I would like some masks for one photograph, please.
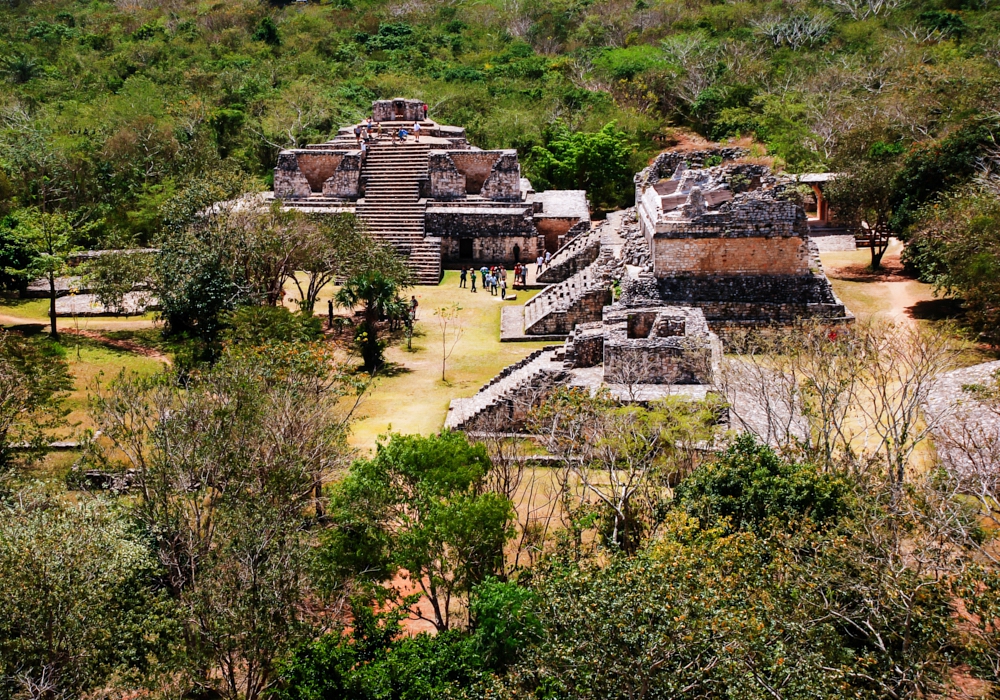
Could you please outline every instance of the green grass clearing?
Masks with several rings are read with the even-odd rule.
[[[416,296],[419,306],[412,351],[406,351],[405,342],[388,349],[385,357],[397,367],[391,376],[383,376],[360,408],[362,418],[355,427],[351,443],[364,450],[373,447],[379,435],[389,430],[404,433],[430,434],[441,429],[451,399],[471,396],[504,367],[521,359],[546,343],[499,343],[500,308],[504,305],[524,304],[537,290],[518,290],[516,302],[505,302],[482,291],[473,294],[467,289],[459,289],[459,271],[446,271],[441,285],[415,287],[406,294]],[[433,310],[458,302],[461,306],[464,332],[447,364],[447,382],[441,381],[441,332]]]

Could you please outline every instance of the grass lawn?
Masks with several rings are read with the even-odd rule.
[[[133,353],[108,347],[93,339],[64,335],[61,342],[73,381],[73,388],[64,405],[69,411],[66,426],[56,431],[55,438],[69,439],[77,435],[84,429],[94,427],[88,412],[88,400],[92,386],[99,377],[106,381],[114,377],[123,369],[129,372],[133,371],[145,374],[151,374],[160,371],[164,365],[160,361]]]
[[[0,324],[7,326],[30,325],[49,325],[49,299],[0,299]],[[60,316],[57,320],[57,325],[60,330],[65,330],[78,328],[82,330],[152,327],[156,314],[151,312],[138,316],[121,317],[103,316],[89,317],[81,316],[76,318]]]
[[[446,271],[442,283],[436,286],[416,286],[409,294],[416,296],[419,306],[412,351],[406,351],[405,343],[388,348],[386,355],[394,368],[380,379],[372,393],[359,408],[362,418],[353,430],[352,443],[359,448],[373,447],[379,435],[391,429],[396,432],[429,434],[441,430],[450,399],[470,396],[506,366],[521,359],[546,343],[499,343],[499,318],[502,305],[522,304],[537,292],[518,290],[516,302],[505,302],[482,291],[473,294],[467,289],[459,289],[459,271]],[[441,381],[441,332],[433,310],[456,302],[461,305],[464,332],[447,364],[447,382]]]

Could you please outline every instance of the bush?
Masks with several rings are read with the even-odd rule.
[[[699,519],[704,528],[721,526],[734,530],[762,531],[775,523],[787,525],[806,519],[819,523],[835,519],[846,511],[847,486],[839,477],[819,473],[815,466],[785,462],[770,448],[757,442],[751,434],[742,434],[717,462],[700,467],[679,485],[676,492],[676,507]]]

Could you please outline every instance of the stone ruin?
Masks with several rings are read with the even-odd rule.
[[[391,243],[408,258],[420,284],[438,284],[443,264],[480,264],[531,262],[547,251],[555,253],[564,242],[591,228],[585,190],[535,192],[527,179],[523,178],[515,149],[482,150],[470,144],[462,127],[443,125],[423,116],[422,101],[397,98],[372,102],[372,120],[383,128],[381,137],[371,142],[364,159],[352,125],[341,128],[336,136],[326,143],[281,151],[275,168],[273,197],[287,206],[319,214],[354,213],[364,220],[373,236]],[[419,143],[411,133],[403,143],[392,143],[391,132],[404,126],[411,131],[415,121],[421,124]]]
[[[636,206],[567,242],[555,255],[541,279],[551,284],[522,307],[503,308],[500,340],[566,339],[565,344],[536,352],[500,375],[472,398],[453,400],[445,425],[451,429],[482,430],[496,420],[514,430],[523,428],[528,411],[556,386],[604,387],[624,401],[646,401],[677,393],[698,398],[714,391],[723,340],[740,329],[793,325],[806,318],[842,324],[853,320],[824,275],[793,178],[776,175],[763,165],[744,161],[741,149],[717,148],[694,152],[665,152],[636,176]]]

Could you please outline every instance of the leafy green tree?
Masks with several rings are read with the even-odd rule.
[[[156,583],[162,572],[148,544],[116,507],[98,499],[72,505],[28,490],[0,508],[0,693],[5,697],[77,697],[111,686],[138,688],[154,680],[157,668],[170,668],[178,622],[172,604]]]
[[[379,337],[378,322],[398,311],[400,304],[400,294],[402,287],[399,281],[378,270],[373,270],[351,276],[337,292],[335,302],[340,307],[353,310],[359,306],[363,307],[363,321],[356,334],[356,340],[361,352],[364,368],[372,374],[384,364],[384,350],[387,342]]]
[[[154,253],[125,249],[106,252],[85,264],[85,278],[98,301],[105,309],[119,316],[126,316],[143,310],[151,300],[151,286],[153,281]]]
[[[773,527],[775,523],[797,524],[806,518],[819,525],[843,515],[847,509],[848,488],[840,476],[819,473],[813,466],[786,462],[768,447],[757,442],[751,434],[743,433],[718,460],[698,468],[677,487],[675,496],[676,505],[708,527],[722,526],[727,529],[762,531]]]
[[[893,182],[900,170],[900,149],[893,144],[876,141],[860,154],[850,154],[836,158],[833,165],[837,175],[826,187],[825,193],[838,218],[849,224],[854,233],[866,236],[871,257],[870,268],[878,271],[889,243],[889,238],[894,232],[892,226],[896,193]]]
[[[935,204],[924,207],[919,213],[914,233],[904,252],[906,261],[917,268],[925,281],[933,283],[940,292],[957,296],[962,300],[969,319],[984,338],[992,342],[1000,341],[1000,229],[1000,203],[998,197],[1000,186],[996,179],[984,179],[940,198]]]
[[[61,403],[66,391],[73,386],[65,362],[55,349],[39,342],[26,340],[12,331],[0,331],[0,490],[14,471],[31,463],[41,456],[49,441],[48,431],[60,423],[65,416]]]
[[[376,582],[388,581],[402,569],[407,572],[413,586],[423,592],[434,611],[429,619],[440,632],[452,627],[453,606],[476,585],[502,572],[505,543],[513,536],[513,507],[507,499],[485,491],[485,480],[491,463],[482,445],[470,445],[461,434],[448,432],[430,437],[391,435],[388,441],[379,443],[373,459],[355,461],[347,477],[334,488],[330,517],[335,526],[324,534],[322,558],[328,581],[336,583],[351,575]]]
[[[66,214],[59,212],[45,212],[38,210],[31,209],[22,211],[18,217],[18,226],[21,230],[28,258],[27,267],[14,273],[34,278],[43,276],[49,283],[49,305],[50,335],[54,340],[58,340],[56,302],[58,295],[56,279],[67,274],[72,254],[79,251],[81,247],[75,243],[86,226],[74,225]]]
[[[635,171],[634,148],[626,133],[618,129],[616,122],[609,123],[594,133],[572,131],[561,121],[549,126],[544,134],[544,145],[533,147],[527,166],[530,177],[538,188],[585,189],[595,209],[606,210],[628,206],[634,196],[633,176]]]
[[[228,350],[213,368],[190,376],[182,389],[171,376],[141,377],[123,375],[96,389],[95,422],[103,434],[89,459],[109,469],[133,470],[137,490],[132,512],[165,568],[163,580],[182,611],[184,651],[193,685],[216,690],[232,700],[260,698],[274,682],[277,659],[312,633],[307,562],[309,552],[307,527],[321,511],[317,496],[325,475],[338,465],[346,452],[345,439],[357,386],[322,346],[271,344],[261,348]]]

